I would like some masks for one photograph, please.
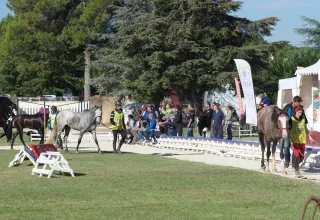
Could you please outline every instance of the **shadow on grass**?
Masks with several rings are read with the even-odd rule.
[[[88,174],[80,173],[74,173],[75,177],[85,176]],[[71,174],[70,173],[66,173],[63,175],[68,176],[70,176],[71,178]]]
[[[172,156],[187,155],[203,155],[203,153],[192,153],[186,154],[172,153],[154,153],[150,155],[157,156]]]
[[[102,151],[103,154],[114,154],[114,152],[112,151]],[[121,156],[123,154],[128,154],[128,155],[132,154],[136,154],[138,153],[130,152],[121,152]],[[119,155],[118,153],[117,155]]]
[[[101,154],[96,151],[79,151],[78,155],[84,154],[96,154],[98,155]],[[102,156],[104,154],[113,154],[113,151],[101,151]],[[138,153],[130,152],[121,152],[121,154],[136,154]],[[68,154],[73,154],[77,155],[75,152],[72,152]],[[67,154],[69,153],[64,153]]]

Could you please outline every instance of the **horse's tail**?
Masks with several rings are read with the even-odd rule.
[[[49,137],[48,138],[46,142],[46,144],[53,144],[55,141],[57,137],[57,125],[56,120],[55,118],[54,126]]]
[[[9,142],[12,138],[13,122],[14,124],[13,120],[11,120],[7,127],[6,132],[5,130],[6,139],[7,137],[7,142]]]

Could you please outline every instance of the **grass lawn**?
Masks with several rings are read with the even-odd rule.
[[[0,196],[0,219],[158,219],[299,219],[304,204],[308,197],[319,192],[320,185],[310,182],[285,178],[277,176],[233,168],[221,167],[183,161],[150,155],[124,154],[120,156],[109,154],[100,155],[89,152],[82,152],[78,155],[72,153],[65,156],[76,173],[76,179],[68,176],[56,175],[50,179],[30,175],[32,167],[30,162],[26,161],[18,167],[7,168],[8,164],[17,152],[2,150],[0,154]]]
[[[2,146],[11,146],[11,141],[7,142],[7,138],[5,136],[0,139],[0,149],[1,147]],[[26,144],[39,144],[39,141],[35,141],[31,142],[29,136],[24,133],[24,137],[23,137]],[[19,136],[17,136],[14,143],[14,146],[18,146],[20,145],[21,147],[22,143],[20,139]],[[1,132],[0,134],[2,134]]]

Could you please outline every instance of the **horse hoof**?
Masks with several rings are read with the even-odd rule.
[[[76,155],[77,154],[80,152],[76,151]]]
[[[287,171],[283,170],[282,173],[283,175],[287,175],[288,174]]]
[[[272,169],[272,172],[277,172],[277,169]]]
[[[266,169],[263,171],[266,173],[270,173],[270,170]]]
[[[118,154],[121,155],[123,153],[120,151],[118,151]]]

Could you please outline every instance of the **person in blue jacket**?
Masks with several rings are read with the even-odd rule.
[[[155,132],[157,125],[156,119],[154,117],[153,113],[149,113],[148,116],[148,117],[150,124],[145,130],[144,133],[144,135],[147,141],[148,140],[151,138],[154,141],[151,143],[156,144],[157,142],[155,136]]]
[[[258,96],[261,98],[261,102],[260,103],[265,107],[266,106],[270,106],[270,102],[268,98],[265,93],[261,94]]]

